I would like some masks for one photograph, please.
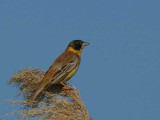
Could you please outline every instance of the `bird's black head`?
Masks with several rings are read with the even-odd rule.
[[[68,46],[69,47],[71,47],[76,50],[80,50],[81,51],[84,47],[85,46],[86,46],[90,43],[84,42],[81,40],[74,40],[70,42]]]

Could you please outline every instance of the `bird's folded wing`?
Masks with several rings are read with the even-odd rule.
[[[51,81],[51,84],[55,84],[60,82],[64,80],[66,76],[67,77],[69,74],[69,73],[73,72],[71,71],[75,69],[78,63],[77,61],[79,60],[75,57],[72,57],[72,59],[65,63],[64,63],[60,66],[59,67],[59,68],[54,71],[54,75]]]

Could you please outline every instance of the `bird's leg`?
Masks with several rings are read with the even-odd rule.
[[[72,88],[65,83],[61,82],[62,86],[63,84],[63,89],[66,90],[74,90]]]

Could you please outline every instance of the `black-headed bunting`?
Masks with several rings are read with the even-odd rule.
[[[81,52],[85,46],[86,46],[90,43],[85,42],[81,40],[75,40],[71,41],[66,49],[55,61],[46,73],[40,85],[36,91],[32,94],[28,101],[30,102],[35,100],[39,94],[49,83],[51,85],[56,84],[63,84],[71,78],[77,71],[78,70],[81,59]]]

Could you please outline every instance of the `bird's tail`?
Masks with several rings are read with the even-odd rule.
[[[28,102],[33,102],[44,88],[44,85],[42,85],[38,88],[39,89],[35,91],[28,100]]]

